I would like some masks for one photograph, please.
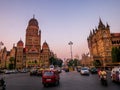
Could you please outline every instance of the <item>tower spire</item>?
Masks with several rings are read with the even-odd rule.
[[[99,25],[103,25],[103,24],[100,16],[99,19]]]
[[[105,26],[102,21],[100,17],[99,18],[99,22],[98,29],[104,29],[105,27]]]
[[[35,14],[33,14],[33,18],[35,18]]]

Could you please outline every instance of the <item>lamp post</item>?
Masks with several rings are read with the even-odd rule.
[[[70,49],[71,57],[71,61],[73,59],[72,50],[72,48],[73,42],[71,41],[67,44],[70,45]]]

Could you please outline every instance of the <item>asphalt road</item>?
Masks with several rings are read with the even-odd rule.
[[[84,76],[80,75],[81,74],[75,71],[71,72],[62,72],[60,75],[60,85],[58,86],[53,86],[45,87],[43,86],[41,81],[41,77],[34,76],[30,76],[29,73],[23,73],[13,74],[3,75],[5,76],[6,84],[7,85],[6,90],[120,90],[120,84],[113,83],[110,79],[110,75],[107,76],[109,76],[108,79],[108,86],[102,86],[98,77],[95,73],[95,75]]]

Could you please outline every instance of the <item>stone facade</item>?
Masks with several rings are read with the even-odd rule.
[[[92,66],[92,62],[88,54],[89,53],[85,54],[82,54],[82,59],[81,57],[80,64],[83,66],[88,66],[88,67]]]
[[[105,26],[101,20],[100,18],[98,28],[93,29],[93,31],[90,31],[90,34],[88,38],[87,37],[88,44],[90,55],[91,60],[94,61],[96,60],[101,62],[101,63],[104,67],[107,63],[111,63],[112,62],[111,53],[112,47],[120,47],[120,33],[110,33],[110,28],[108,24]],[[116,42],[116,46],[115,44],[114,42]]]
[[[28,68],[30,65],[30,67],[33,66],[37,65],[38,66],[40,62],[40,57],[41,43],[41,31],[39,29],[38,22],[34,17],[31,19],[30,20],[28,23],[28,25],[26,31],[26,38],[25,42],[26,56],[26,64]]]
[[[16,68],[19,69],[19,68],[23,68],[23,57],[24,51],[23,53],[24,45],[22,40],[21,40],[19,41],[18,41],[16,49]]]

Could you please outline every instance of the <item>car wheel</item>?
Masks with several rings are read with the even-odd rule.
[[[114,81],[113,77],[112,76],[111,79],[113,83]]]
[[[45,84],[44,83],[44,87],[47,87],[49,85]]]

